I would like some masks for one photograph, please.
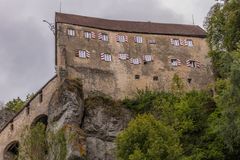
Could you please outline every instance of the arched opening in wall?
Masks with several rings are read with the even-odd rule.
[[[12,142],[8,145],[7,146],[4,151],[3,159],[6,160],[17,160],[19,151],[19,143],[18,141],[14,141]]]
[[[41,123],[45,125],[47,128],[48,122],[48,116],[44,114],[37,116],[33,121],[31,125],[31,128],[35,126],[39,123]]]

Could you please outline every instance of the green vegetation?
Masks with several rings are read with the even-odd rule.
[[[138,91],[135,98],[132,100],[126,100],[123,102],[125,106],[135,112],[137,116],[129,124],[128,128],[121,133],[119,135],[117,139],[117,150],[119,159],[136,159],[140,155],[146,159],[202,159],[207,157],[209,155],[206,142],[208,135],[207,131],[209,127],[208,120],[216,109],[216,104],[210,93],[205,91],[193,91],[186,93],[182,92],[181,94],[170,92],[155,92],[147,90],[145,91]],[[156,155],[149,155],[151,151],[150,147],[152,147],[158,158],[150,157]],[[155,144],[155,141],[159,146],[150,146]],[[169,153],[173,157],[168,157]]]
[[[29,94],[26,96],[26,100],[22,100],[22,99],[18,97],[19,98],[14,98],[14,99],[6,103],[6,108],[11,111],[15,112],[19,112],[24,106],[25,103],[29,101],[34,94]]]
[[[26,128],[26,130],[23,135],[21,144],[20,146],[18,160],[39,160],[48,159],[48,157],[51,157],[51,159],[56,160],[64,160],[66,159],[67,149],[65,134],[63,129],[58,131],[55,133],[49,131],[49,132],[46,131],[46,127],[45,125],[41,123],[37,123],[36,125],[31,127],[32,128]]]
[[[238,0],[229,0],[223,7],[218,4],[214,5],[208,15],[207,20],[205,25],[208,32],[208,39],[210,50],[209,55],[212,59],[215,76],[214,91],[193,91],[186,93],[183,92],[183,88],[177,75],[174,76],[172,84],[172,92],[166,92],[138,91],[134,99],[131,100],[127,99],[122,103],[137,114],[136,118],[131,121],[126,129],[120,133],[117,139],[117,148],[118,158],[127,160],[154,159],[159,159],[163,160],[167,159],[171,151],[173,156],[169,159],[198,160],[236,160],[240,159],[240,83],[240,4]],[[158,142],[156,147],[150,146],[155,144],[154,139]],[[173,138],[169,141],[169,135]],[[156,153],[159,157],[154,157]],[[174,151],[170,150],[175,147]]]
[[[146,115],[141,115],[137,116],[134,120],[129,123],[129,127],[123,132],[119,135],[117,140],[118,148],[118,155],[120,159],[127,160],[127,159],[132,160],[151,160],[149,159],[159,160],[164,159],[169,160],[178,159],[181,154],[181,148],[179,144],[179,139],[177,135],[173,129],[161,123],[162,122],[157,120],[151,115],[144,114]]]
[[[47,154],[47,138],[45,130],[46,130],[46,126],[45,125],[41,123],[37,123],[36,126],[33,127],[29,129],[27,129],[23,137],[23,141],[20,146],[19,156],[19,160],[26,160],[24,159],[33,160],[41,160],[45,158]]]
[[[48,135],[48,143],[49,147],[48,145],[49,154],[52,160],[64,160],[66,159],[67,151],[67,141],[65,137],[65,134],[63,129],[60,130],[55,133],[49,132]]]

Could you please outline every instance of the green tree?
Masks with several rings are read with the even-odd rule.
[[[17,112],[21,110],[25,102],[21,99],[19,97],[17,98],[15,100],[15,98],[12,100],[6,103],[7,110],[8,109],[12,111]]]
[[[117,140],[117,154],[119,159],[130,160],[169,160],[180,159],[182,152],[181,146],[180,145],[178,136],[174,130],[169,126],[167,126],[162,123],[149,114],[146,114],[138,116],[133,120],[129,123],[128,128],[118,135]]]

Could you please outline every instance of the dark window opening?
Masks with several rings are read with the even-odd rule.
[[[4,159],[9,160],[13,160],[17,159],[19,152],[19,142],[15,141],[11,143],[10,143],[6,148],[4,152]]]
[[[34,127],[35,126],[39,123],[44,124],[47,128],[48,122],[48,116],[43,114],[44,115],[39,115],[39,116],[35,118],[31,125],[31,127]]]
[[[190,78],[187,79],[187,80],[189,84],[191,83],[192,79]]]
[[[42,90],[39,94],[39,102],[41,103],[43,101],[43,97]]]
[[[154,81],[158,81],[158,76],[154,76],[153,79]]]
[[[144,60],[144,64],[147,64],[149,62],[145,61]]]
[[[135,79],[140,79],[140,75],[135,75]]]

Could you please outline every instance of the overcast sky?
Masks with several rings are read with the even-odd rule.
[[[19,96],[23,98],[28,93],[34,93],[55,74],[54,65],[54,39],[53,35],[48,28],[47,24],[43,23],[42,20],[47,20],[54,23],[54,15],[57,10],[59,12],[60,0],[26,0],[22,1],[18,0],[0,0],[0,86],[0,101],[6,102],[11,99]],[[204,18],[215,0],[62,0],[62,12],[103,18],[129,20],[146,21],[165,23],[175,23],[192,24],[192,15],[194,15],[195,24],[202,26]]]

